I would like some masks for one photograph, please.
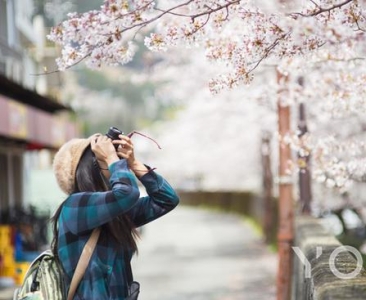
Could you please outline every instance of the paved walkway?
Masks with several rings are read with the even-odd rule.
[[[275,299],[276,287],[277,255],[269,250],[263,243],[251,225],[239,217],[210,211],[179,206],[169,214],[143,228],[142,239],[139,243],[139,254],[133,261],[134,278],[141,283],[140,300],[268,300]]]
[[[277,255],[268,250],[254,230],[252,226],[239,217],[210,211],[179,206],[174,211],[143,228],[141,241],[139,243],[139,254],[133,261],[134,278],[142,284],[139,300],[269,300],[275,299],[275,284],[277,265]],[[0,290],[0,300],[11,300],[12,291]]]

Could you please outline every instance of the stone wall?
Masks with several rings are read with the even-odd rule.
[[[353,248],[356,254],[354,255],[340,247],[344,246],[322,226],[319,220],[311,217],[305,217],[297,216],[295,224],[295,234],[294,247],[298,247],[297,251],[303,254],[309,263],[307,264],[303,257],[302,261],[294,250],[293,263],[293,277],[292,300],[362,300],[366,299],[366,271],[357,264],[357,251]],[[345,279],[348,275],[349,279]]]

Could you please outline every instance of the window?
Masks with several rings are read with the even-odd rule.
[[[7,7],[7,0],[0,0],[0,46],[4,45],[4,43],[6,47],[8,44],[8,26]]]

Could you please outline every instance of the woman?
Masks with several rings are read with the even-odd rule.
[[[63,145],[55,156],[53,165],[56,178],[61,189],[68,194],[67,198],[60,206],[53,217],[54,225],[54,239],[52,245],[53,252],[59,259],[64,269],[69,285],[82,250],[93,229],[97,227],[101,227],[101,233],[85,274],[73,299],[97,300],[110,299],[124,300],[128,293],[130,262],[132,256],[137,250],[136,239],[138,235],[136,228],[154,220],[172,210],[179,202],[178,196],[165,179],[143,164],[135,158],[133,144],[130,138],[121,134],[118,139],[113,141],[106,136],[98,134],[86,139],[74,139]],[[136,177],[145,188],[148,196],[140,197]]]

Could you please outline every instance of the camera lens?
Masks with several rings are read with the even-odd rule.
[[[115,140],[119,139],[119,135],[123,133],[117,128],[115,127],[110,127],[107,133],[106,132],[106,136],[113,140]]]

